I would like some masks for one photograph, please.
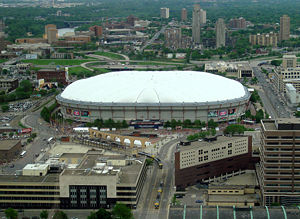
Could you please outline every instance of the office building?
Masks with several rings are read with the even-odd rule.
[[[286,86],[286,96],[289,101],[291,104],[295,104],[295,105],[300,103],[300,94],[292,84],[288,84],[284,85]]]
[[[275,69],[274,74],[274,84],[278,92],[286,92],[286,84],[292,84],[298,93],[300,90],[300,65],[297,61],[297,57],[294,55],[284,55],[283,58],[282,66],[278,68]]]
[[[19,156],[21,151],[21,141],[19,140],[1,140],[0,143],[0,163],[7,163],[11,161]]]
[[[200,9],[200,24],[202,25],[206,24],[206,11],[202,9]]]
[[[18,79],[0,79],[0,90],[9,92],[16,89],[19,85],[19,83]]]
[[[166,47],[172,49],[172,50],[176,50],[180,48],[181,48],[182,35],[181,34],[181,28],[169,28],[165,30],[165,43]]]
[[[5,26],[5,24],[3,20],[0,20],[0,32],[4,32]]]
[[[278,39],[278,34],[276,33],[271,32],[267,34],[261,34],[259,33],[255,35],[250,35],[249,37],[249,41],[252,45],[256,45],[267,46],[277,47]]]
[[[89,30],[93,32],[95,37],[101,37],[103,33],[103,31],[102,26],[95,25],[91,27],[89,27]]]
[[[160,11],[161,18],[168,19],[169,17],[169,8],[161,8]]]
[[[67,83],[68,78],[67,73],[65,70],[53,69],[40,69],[42,70],[38,70],[37,75],[37,80],[44,79],[45,82],[57,82],[63,85],[66,85]]]
[[[86,208],[90,209],[109,208],[118,202],[121,202],[132,208],[136,207],[139,201],[146,175],[146,163],[144,157],[142,161],[138,160],[127,159],[122,155],[114,155],[106,156],[96,151],[89,151],[82,159],[82,160],[77,168],[63,170],[59,177],[60,187],[60,192],[61,208]]]
[[[184,21],[182,22],[187,21],[187,12],[186,8],[182,8],[181,13],[181,21]]]
[[[246,20],[242,17],[238,18],[230,19],[228,26],[229,28],[234,29],[246,29]]]
[[[225,45],[226,40],[225,37],[225,24],[223,19],[219,18],[216,23],[216,28],[215,26],[216,32],[216,48],[224,47]]]
[[[222,136],[215,136],[217,137],[206,138],[202,141],[189,142],[186,144],[179,147],[175,153],[175,186],[178,188],[183,188],[203,182],[211,182],[215,180],[219,177],[222,178],[226,178],[234,175],[234,174],[250,168],[254,168],[252,161],[252,136],[236,136],[232,137]]]
[[[300,174],[299,176],[300,168],[300,119],[296,119],[284,118],[285,119],[267,120],[261,120],[262,133],[261,138],[262,138],[260,150],[260,162],[257,168],[257,172],[260,185],[262,199],[262,205],[269,206],[275,203],[282,205],[291,205],[300,203]]]
[[[226,72],[226,76],[233,77],[242,78],[246,77],[251,78],[253,77],[253,70],[249,63],[250,62],[245,61],[239,62],[230,62],[218,61],[220,62],[216,62],[206,63],[204,67],[204,71],[216,74],[220,74]]]
[[[200,14],[201,9],[199,4],[195,4],[197,5],[194,5],[192,21],[192,40],[194,44],[199,44],[201,43],[200,38],[201,23]]]
[[[45,26],[45,30],[44,39],[47,39],[47,42],[50,44],[57,41],[58,39],[58,29],[57,31],[56,25],[52,24],[49,24]]]
[[[280,41],[289,40],[290,36],[290,17],[286,15],[282,15],[284,16],[280,17],[280,32],[279,39]]]

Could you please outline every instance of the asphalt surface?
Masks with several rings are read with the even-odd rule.
[[[284,96],[277,93],[273,85],[269,83],[266,79],[266,75],[262,73],[258,67],[253,67],[253,69],[254,73],[257,78],[259,83],[263,89],[263,93],[262,91],[258,91],[264,105],[264,107],[269,115],[273,118],[290,118],[292,115],[292,111],[285,105],[286,101]]]
[[[134,218],[155,219],[159,218],[161,219],[168,218],[169,204],[170,203],[172,194],[174,170],[174,154],[176,146],[178,139],[175,139],[170,141],[163,146],[162,146],[158,156],[162,161],[164,165],[163,169],[159,169],[155,163],[148,171],[146,181],[145,186],[144,184],[142,195],[139,202],[138,207],[134,212]],[[161,180],[165,181],[164,182],[163,190],[160,203],[160,208],[155,210],[154,203],[156,199],[157,191]]]

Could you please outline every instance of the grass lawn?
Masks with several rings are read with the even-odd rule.
[[[101,68],[94,68],[95,71],[93,72],[86,69],[82,67],[72,67],[70,68],[69,69],[69,74],[72,75],[76,75],[78,79],[86,77],[90,77],[100,74],[110,72],[109,70]]]
[[[83,63],[91,61],[96,61],[93,59],[85,59],[81,60],[73,59],[41,59],[38,59],[34,60],[23,60],[24,63],[31,63],[35,65],[79,65]]]
[[[103,52],[99,51],[94,53],[96,55],[97,55],[109,57],[109,58],[117,60],[122,60],[126,59],[122,56],[114,53],[107,52]]]
[[[6,59],[0,59],[0,63],[6,62],[8,60]]]

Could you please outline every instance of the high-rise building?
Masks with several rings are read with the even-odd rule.
[[[200,9],[200,23],[201,25],[206,24],[206,11],[202,9]]]
[[[95,37],[99,37],[102,36],[103,32],[102,26],[95,25],[90,27],[89,26],[89,30],[93,32],[94,32]]]
[[[225,24],[223,19],[221,18],[219,18],[216,23],[216,48],[219,48],[225,46],[225,41],[226,43],[225,36]]]
[[[44,39],[47,39],[48,43],[50,43],[50,44],[57,41],[58,39],[58,31],[56,27],[57,26],[53,24],[49,24],[45,26],[45,30]]]
[[[283,58],[282,63],[282,67],[283,69],[292,68],[296,68],[297,66],[297,59],[296,55],[284,55]]]
[[[300,174],[299,176],[300,168],[300,119],[283,118],[285,119],[267,120],[262,120],[261,123],[262,129],[260,155],[260,162],[257,168],[258,179],[260,185],[262,198],[263,200],[262,205],[269,206],[275,203],[282,205],[289,205],[297,203],[300,203]]]
[[[3,20],[0,20],[0,32],[4,32],[5,26],[5,24]]]
[[[187,21],[187,12],[186,8],[182,8],[181,13],[181,21]]]
[[[229,28],[236,29],[246,29],[246,20],[242,17],[238,18],[230,19],[228,26]]]
[[[289,40],[290,36],[290,17],[286,15],[282,15],[284,16],[280,17],[280,35],[279,37],[280,41],[287,40]]]
[[[175,50],[181,48],[182,37],[181,32],[181,28],[170,28],[165,30],[165,37],[166,47]]]
[[[161,18],[168,19],[169,17],[169,8],[161,8],[160,10]]]
[[[200,17],[201,9],[199,4],[195,4],[197,5],[194,5],[192,21],[192,40],[194,44],[200,44],[201,41],[200,40],[201,21]]]

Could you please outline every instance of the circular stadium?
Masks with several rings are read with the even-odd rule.
[[[65,118],[79,121],[88,122],[101,118],[105,120],[110,118],[116,121],[121,120],[132,121],[130,120],[144,121],[153,120],[166,121],[174,119],[183,121],[188,119],[192,121],[198,120],[205,121],[212,119],[215,121],[226,121],[233,120],[241,116],[245,111],[249,102],[250,94],[247,89],[239,82],[220,76],[204,72],[188,71],[121,71],[103,74],[89,78],[76,81],[71,84],[59,95],[56,98],[61,107],[61,112]]]

